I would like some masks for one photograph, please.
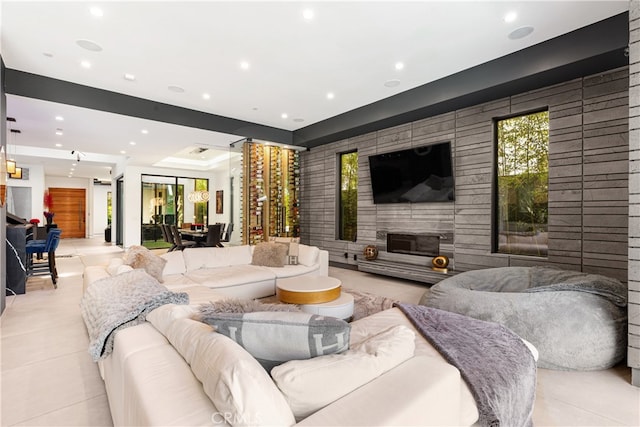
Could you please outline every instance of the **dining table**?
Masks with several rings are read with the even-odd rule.
[[[188,240],[194,241],[199,244],[204,244],[207,239],[207,230],[196,230],[180,229],[179,231],[182,238]]]

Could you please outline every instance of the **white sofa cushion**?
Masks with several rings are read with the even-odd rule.
[[[218,410],[221,417],[234,426],[259,425],[289,426],[295,423],[294,417],[284,398],[266,372],[251,355],[230,339],[223,335],[215,332],[209,325],[189,319],[178,319],[168,329],[166,337],[191,366],[193,373],[202,383],[204,390]]]
[[[305,359],[345,351],[349,348],[349,337],[350,325],[346,322],[339,319],[300,312],[251,312],[249,313],[201,313],[200,320],[215,327],[217,331],[229,337],[240,345],[252,355],[268,370],[277,364],[296,359]]]
[[[183,274],[186,272],[186,268],[184,259],[182,251],[170,251],[159,256],[167,261],[164,267],[163,272],[163,276],[166,276],[178,274]]]
[[[262,267],[267,269],[273,273],[277,278],[284,278],[288,277],[299,276],[313,272],[319,269],[319,265],[315,264],[311,266],[307,266],[302,264],[296,265],[286,265],[283,267]]]
[[[344,353],[328,355],[306,360],[293,360],[272,368],[271,375],[285,397],[297,419],[306,417],[336,400],[378,377],[387,371],[402,363],[414,355],[415,345],[415,332],[404,326],[395,326],[365,340]]]
[[[275,274],[265,268],[249,265],[236,265],[216,268],[206,268],[190,271],[185,275],[190,279],[204,286],[215,288],[227,287],[231,286],[273,280],[275,288]]]
[[[239,265],[247,265],[251,264],[252,258],[252,254],[250,245],[242,245],[240,246],[229,246],[224,248],[223,250],[227,251],[228,260],[230,266]]]
[[[228,252],[222,248],[204,247],[206,248],[187,248],[182,251],[184,258],[187,273],[203,269],[225,267],[230,265],[228,257]]]
[[[299,247],[298,263],[308,266],[312,266],[317,263],[319,254],[319,248],[315,246],[311,246],[300,244]]]

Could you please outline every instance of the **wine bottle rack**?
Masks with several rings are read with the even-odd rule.
[[[299,153],[294,150],[256,142],[246,142],[243,147],[242,170],[243,187],[242,202],[242,213],[243,217],[242,236],[243,243],[253,245],[267,240],[272,236],[299,237],[299,190],[300,182]]]

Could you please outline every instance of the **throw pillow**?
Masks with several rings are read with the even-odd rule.
[[[144,246],[134,245],[129,248],[125,254],[124,259],[125,263],[136,269],[143,269],[150,275],[160,282],[163,282],[163,273],[164,267],[167,261],[164,259],[154,254],[145,247]]]
[[[323,355],[342,352],[348,350],[349,344],[350,325],[343,320],[301,312],[255,312],[251,313],[215,313],[205,316],[201,316],[200,320],[213,326],[220,333],[229,337],[243,347],[261,363],[265,369],[269,370],[277,365],[290,360],[307,359]]]
[[[310,246],[302,244],[299,244],[299,251],[298,262],[303,265],[308,266],[313,266],[316,264],[319,254],[319,248],[315,246]]]
[[[297,305],[289,304],[262,303],[256,300],[248,300],[231,298],[203,304],[198,307],[198,312],[194,318],[195,319],[200,320],[204,317],[208,317],[215,314],[222,313],[243,313],[265,311],[300,311],[300,309]]]
[[[255,359],[237,344],[227,337],[212,331],[211,326],[185,318],[175,320],[167,329],[165,336],[189,364],[194,375],[202,384],[203,390],[216,407],[220,416],[235,426],[255,426],[259,425],[290,426],[294,424],[294,417],[284,398],[269,376]]]
[[[273,242],[262,242],[254,247],[251,265],[254,265],[270,267],[282,267],[284,266],[288,250],[286,246]]]
[[[415,348],[415,333],[405,326],[399,325],[388,329],[363,341],[344,353],[328,355],[307,360],[293,360],[272,368],[271,376],[287,400],[291,409],[298,420],[306,417],[369,382],[413,356]]]
[[[122,258],[111,258],[109,261],[106,269],[109,274],[109,275],[113,276],[118,274],[118,267],[122,266],[124,263],[124,259]]]

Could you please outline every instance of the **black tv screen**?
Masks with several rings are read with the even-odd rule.
[[[413,203],[454,201],[454,179],[452,163],[450,142],[444,142],[425,146],[369,156],[369,162],[374,203]]]

